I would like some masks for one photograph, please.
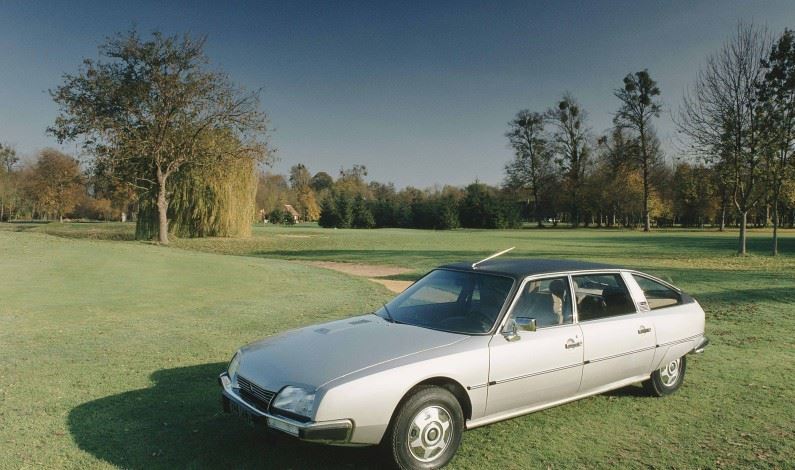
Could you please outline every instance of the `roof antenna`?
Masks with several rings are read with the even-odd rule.
[[[507,249],[494,254],[486,258],[476,262],[472,264],[472,269],[476,269],[478,265],[492,259],[502,255],[511,251],[516,248],[515,247],[511,247]]]

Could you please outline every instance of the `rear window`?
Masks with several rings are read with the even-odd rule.
[[[637,283],[644,293],[647,302],[651,310],[653,310],[675,306],[684,303],[681,294],[675,290],[661,283],[643,276],[633,274],[633,278]]]

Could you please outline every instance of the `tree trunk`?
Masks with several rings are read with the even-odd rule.
[[[739,238],[738,255],[746,255],[747,253],[746,247],[747,229],[747,220],[748,210],[740,211],[740,231]]]
[[[780,222],[779,217],[778,203],[777,198],[774,202],[773,211],[773,225],[772,248],[772,255],[777,257],[778,253],[778,227]]]
[[[535,184],[534,185],[533,191],[534,203],[534,216],[536,219],[538,228],[543,228],[543,226],[541,218],[539,213],[538,192],[538,191]]]
[[[721,208],[719,231],[721,232],[725,231],[726,221],[726,204],[724,203]]]
[[[157,203],[159,219],[159,243],[165,245],[169,244],[168,235],[168,219],[167,215],[168,203],[166,195],[166,189],[167,175],[163,174],[159,168],[157,174],[159,187],[158,190]]]
[[[649,200],[649,158],[647,154],[645,129],[642,121],[641,120],[639,131],[640,131],[641,149],[641,155],[643,166],[643,188],[644,192],[643,211],[644,226],[643,231],[648,233],[650,230],[650,220],[648,204]]]

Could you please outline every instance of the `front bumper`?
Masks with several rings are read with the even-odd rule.
[[[233,405],[242,410],[256,421],[264,421],[269,428],[277,430],[305,441],[342,445],[349,443],[353,432],[354,426],[352,421],[347,419],[330,421],[312,422],[301,422],[288,418],[261,411],[243,400],[232,386],[225,371],[219,377],[219,383],[222,388],[222,405],[225,412],[230,413]]]

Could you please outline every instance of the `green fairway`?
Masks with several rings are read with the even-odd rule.
[[[236,348],[246,342],[301,325],[371,310],[391,295],[382,287],[367,280],[308,266],[298,261],[326,260],[402,266],[414,271],[399,278],[412,278],[442,262],[482,257],[513,245],[518,248],[511,256],[572,258],[628,265],[670,279],[696,297],[707,310],[707,334],[713,343],[704,355],[691,358],[682,390],[662,400],[643,396],[636,386],[467,432],[452,468],[686,468],[789,467],[795,457],[795,338],[795,232],[784,231],[781,242],[783,257],[768,257],[768,232],[752,232],[748,244],[753,256],[735,257],[736,233],[687,231],[531,230],[494,231],[330,230],[309,226],[256,228],[251,239],[182,239],[167,248],[131,240],[132,224],[0,224],[0,467],[245,468],[353,468],[378,467],[377,453],[371,449],[349,449],[303,444],[252,429],[220,411],[217,376]]]

